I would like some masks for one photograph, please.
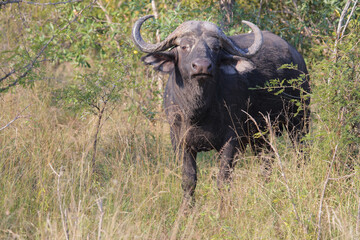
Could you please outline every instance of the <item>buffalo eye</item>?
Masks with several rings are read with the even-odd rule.
[[[190,48],[191,47],[187,44],[185,45],[180,46],[180,48],[184,51],[188,51]]]
[[[221,49],[220,48],[219,46],[215,46],[211,49],[215,52],[217,52]]]

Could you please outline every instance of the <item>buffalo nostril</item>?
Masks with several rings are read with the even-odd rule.
[[[196,59],[191,63],[191,67],[194,74],[209,74],[211,72],[212,68],[212,64],[210,60],[208,59]]]

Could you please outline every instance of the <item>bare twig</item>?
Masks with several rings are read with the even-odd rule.
[[[332,159],[329,167],[322,191],[319,205],[318,218],[317,240],[321,239],[321,222],[322,208],[327,185],[330,179],[330,175],[332,167],[336,157],[338,147],[338,143],[335,147]]]
[[[347,0],[346,4],[341,14],[336,32],[336,37],[334,45],[334,49],[332,51],[332,58],[335,63],[337,62],[338,56],[338,45],[341,41],[342,39],[349,22],[353,14],[357,4],[358,0],[355,0],[352,10],[348,16],[348,18],[346,23],[343,27],[343,21],[350,7],[352,0]],[[331,73],[328,79],[328,84],[331,84],[332,76],[333,78],[333,73]]]
[[[54,174],[57,176],[57,193],[58,201],[61,217],[63,228],[66,238],[66,240],[69,240],[69,233],[67,223],[67,214],[65,209],[65,212],[62,205],[61,194],[60,183],[60,179],[63,173],[62,168],[61,166],[59,174],[55,171],[50,162],[49,165]]]
[[[50,3],[52,2],[46,3],[41,3],[28,1],[18,0],[9,0],[7,1],[0,1],[0,7],[4,5],[18,3],[22,3],[36,5],[44,6],[51,5],[57,5],[61,4],[76,3],[84,1],[82,0],[71,0],[63,2],[58,2]]]
[[[342,27],[342,23],[347,12],[350,6],[350,4],[352,1],[353,0],[348,0],[346,3],[346,4],[340,16],[340,17],[336,33],[337,34],[336,36],[337,40],[339,40],[341,36],[340,37],[340,32],[343,26]]]
[[[21,112],[18,113],[16,117],[4,126],[0,128],[0,132],[1,131],[8,127],[14,122],[18,119],[23,117],[21,114],[31,105],[28,105],[28,106],[24,108]]]
[[[340,17],[336,33],[336,37],[334,47],[333,54],[333,58],[335,61],[336,63],[338,55],[337,57],[338,52],[337,47],[340,42],[341,42],[343,35],[352,16],[356,7],[358,0],[355,1],[351,12],[348,17],[346,24],[343,27],[343,21],[350,7],[352,0],[347,0],[346,4],[340,16]]]
[[[355,10],[358,2],[358,0],[355,0],[354,3],[353,7],[349,15],[345,24],[343,28],[343,30],[341,34],[341,38],[343,37],[346,29]]]

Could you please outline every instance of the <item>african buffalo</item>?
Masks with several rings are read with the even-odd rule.
[[[236,153],[243,152],[248,144],[257,153],[257,149],[265,147],[264,139],[254,137],[258,130],[267,128],[263,116],[269,116],[272,125],[279,135],[283,129],[287,129],[294,138],[305,131],[309,111],[307,107],[310,99],[303,100],[302,94],[310,91],[308,80],[306,76],[308,72],[303,58],[298,51],[280,37],[267,31],[262,31],[254,24],[246,21],[242,21],[254,31],[248,34],[243,34],[227,37],[218,26],[210,22],[194,21],[188,21],[183,23],[164,40],[155,44],[145,42],[141,36],[140,31],[142,25],[145,21],[154,16],[148,15],[137,20],[132,31],[133,41],[142,52],[149,53],[141,59],[147,65],[152,65],[156,70],[169,74],[164,96],[164,107],[171,130],[171,137],[173,148],[183,158],[182,177],[182,185],[185,199],[192,199],[197,181],[196,157],[198,152],[216,149],[220,154],[220,168],[218,176],[218,187],[229,181],[231,171],[234,166],[234,157]],[[269,91],[269,85],[265,84],[275,79],[283,83],[283,91]],[[290,86],[287,80],[300,79],[297,87]],[[297,68],[283,68],[283,64],[292,64]],[[302,108],[298,108],[298,103],[302,103]]]

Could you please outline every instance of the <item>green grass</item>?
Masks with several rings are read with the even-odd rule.
[[[7,123],[22,109],[31,104],[22,117],[0,133],[1,170],[0,185],[0,239],[65,239],[67,234],[70,239],[97,239],[100,233],[102,239],[199,239],[314,239],[317,235],[318,214],[321,195],[334,149],[319,149],[320,141],[315,138],[307,145],[293,147],[286,137],[275,140],[291,194],[290,196],[276,158],[272,174],[268,180],[263,177],[260,159],[250,153],[239,156],[229,192],[225,193],[223,209],[219,210],[220,194],[216,186],[216,177],[218,170],[217,154],[213,152],[200,154],[198,159],[199,175],[195,207],[185,214],[180,209],[182,199],[181,180],[181,164],[173,154],[169,139],[168,126],[163,120],[151,123],[142,115],[133,116],[129,122],[128,113],[119,105],[102,127],[96,163],[97,177],[92,176],[91,155],[95,119],[89,115],[82,117],[52,105],[50,95],[43,92],[44,86],[36,86],[32,89],[16,88],[13,92],[5,94],[1,101],[1,109],[5,114],[1,119],[1,124]],[[355,239],[359,237],[356,227],[358,223],[359,177],[357,173],[354,177],[331,180],[327,184],[322,206],[322,239]],[[345,171],[339,171],[334,167],[331,171],[331,179],[346,175]],[[347,155],[340,149],[335,161],[339,165]],[[275,158],[271,153],[267,157]]]

